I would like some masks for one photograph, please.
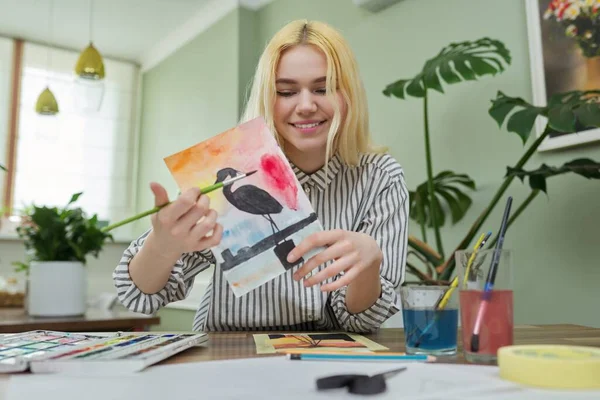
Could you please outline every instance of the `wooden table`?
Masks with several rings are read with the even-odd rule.
[[[230,333],[223,332],[215,333],[210,332],[208,344],[202,346],[189,349],[161,363],[168,364],[205,361],[273,356],[272,354],[257,354],[253,336],[256,332]],[[515,335],[515,344],[564,344],[600,347],[600,329],[576,325],[560,324],[562,325],[530,325],[516,326],[514,331]],[[370,339],[389,348],[389,351],[400,352],[405,352],[403,328],[385,328],[374,334],[363,335]],[[437,362],[448,363],[466,363],[462,353],[462,346],[459,340],[459,347],[457,356],[440,358]]]
[[[27,314],[24,309],[18,308],[0,308],[0,333],[15,333],[38,329],[75,332],[95,332],[118,331],[141,331],[148,330],[151,325],[156,325],[160,323],[160,318],[156,316],[152,316],[124,311],[114,311],[95,309],[89,309],[83,316],[69,317],[32,317]]]
[[[273,356],[271,355],[257,355],[253,338],[253,332],[233,333],[222,332],[218,333],[209,333],[209,342],[205,345],[189,349],[159,364],[170,364],[229,359],[235,359]],[[574,325],[527,325],[515,327],[515,344],[565,344],[589,346],[600,346],[600,329]],[[382,330],[377,333],[366,336],[373,340],[390,348],[391,351],[404,351],[404,335],[402,329],[388,328]],[[5,398],[10,376],[9,374],[0,374],[0,400]],[[440,362],[465,363],[464,359],[460,355],[452,359],[441,360]],[[459,345],[459,355],[462,350]]]

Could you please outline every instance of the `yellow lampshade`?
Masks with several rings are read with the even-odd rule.
[[[80,78],[94,80],[100,80],[104,78],[105,74],[104,66],[102,57],[90,41],[89,46],[81,53],[75,67],[75,72]]]
[[[36,112],[43,115],[56,115],[59,111],[58,105],[55,97],[48,87],[46,87],[39,96],[36,105]]]

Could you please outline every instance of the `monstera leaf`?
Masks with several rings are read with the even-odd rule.
[[[600,179],[600,164],[590,159],[584,158],[576,159],[566,163],[560,167],[554,167],[543,164],[536,170],[528,171],[518,168],[507,167],[507,176],[515,176],[524,181],[525,177],[529,177],[529,184],[532,189],[546,192],[546,178],[553,176],[571,172],[582,176],[589,179]]]
[[[501,127],[511,111],[518,109],[507,118],[506,129],[519,135],[524,143],[527,142],[537,117],[542,116],[547,118],[549,128],[562,133],[573,133],[579,128],[600,127],[600,91],[593,91],[574,91],[556,94],[551,97],[546,107],[537,107],[530,104],[521,98],[507,96],[499,91],[496,98],[492,100],[492,105],[489,110],[489,114]]]
[[[505,70],[505,63],[510,65],[511,59],[510,52],[502,42],[488,38],[482,38],[475,41],[467,41],[451,44],[445,47],[432,59],[427,60],[421,72],[411,79],[401,79],[387,85],[382,93],[387,96],[394,96],[404,100],[406,95],[417,97],[424,97],[427,89],[433,89],[441,93],[445,92],[442,87],[441,80],[448,84],[452,84],[467,80],[475,80],[479,77],[486,75],[494,75]]]
[[[443,226],[446,221],[445,211],[442,207],[442,202],[446,203],[450,211],[452,222],[453,224],[462,219],[472,203],[471,198],[461,190],[461,187],[475,189],[475,183],[467,174],[456,174],[452,171],[443,171],[433,178],[434,191],[435,195],[433,205],[430,200],[431,198],[428,191],[427,182],[420,184],[415,191],[410,191],[409,195],[410,201],[410,217],[422,225],[426,224],[429,227],[433,227],[435,222],[432,210],[438,220],[436,226]]]

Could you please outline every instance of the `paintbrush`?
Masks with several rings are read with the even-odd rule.
[[[414,347],[419,347],[421,343],[423,337],[433,326],[438,319],[439,315],[438,311],[443,310],[449,301],[451,295],[458,285],[458,277],[455,277],[451,283],[450,287],[442,294],[434,307],[435,312],[434,318],[426,327],[421,333],[414,345]],[[467,272],[465,272],[465,277],[464,282],[466,282],[466,277],[470,270],[470,266],[472,263],[477,253],[484,245],[487,241],[491,235],[491,232],[481,235],[474,248],[473,253],[469,260],[467,267]]]
[[[121,226],[157,212],[164,207],[172,203],[172,201],[169,202],[151,209],[116,223],[107,226],[102,229],[103,233],[109,231],[117,227]],[[243,174],[234,177],[208,186],[200,189],[201,194],[206,194],[218,189],[228,186],[232,184],[237,181],[252,175],[258,171],[256,170]]]
[[[512,197],[509,195],[505,208],[498,237],[491,264],[483,291],[482,298],[480,303],[471,338],[470,346],[471,352],[478,352],[479,350],[480,332],[483,316],[490,301],[502,250],[505,235],[508,225],[508,221],[512,203]]]

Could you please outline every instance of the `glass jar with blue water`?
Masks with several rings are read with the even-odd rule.
[[[409,285],[401,287],[401,293],[406,352],[408,354],[423,354],[440,356],[457,354],[458,308],[457,291],[452,289],[447,285]]]

